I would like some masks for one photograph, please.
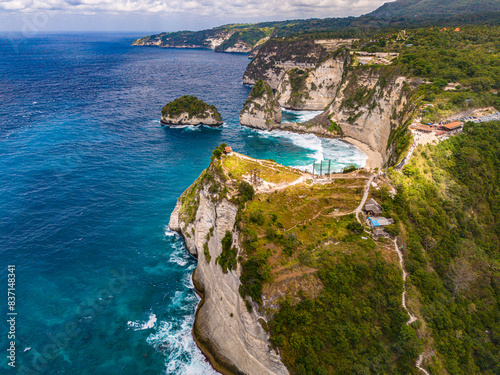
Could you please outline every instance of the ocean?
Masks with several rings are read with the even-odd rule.
[[[5,318],[7,312],[8,265],[15,265],[15,322],[16,370],[8,366],[9,324],[4,317],[0,326],[0,367],[5,374],[216,374],[194,343],[191,330],[198,301],[190,278],[197,261],[189,256],[180,237],[168,229],[169,217],[179,196],[208,165],[212,150],[222,142],[232,146],[235,151],[305,169],[317,161],[329,158],[337,170],[351,164],[363,166],[367,157],[353,146],[338,140],[325,140],[312,135],[257,131],[241,127],[237,118],[250,90],[241,80],[249,58],[240,54],[220,54],[209,51],[131,47],[131,40],[142,35],[120,34],[46,34],[25,38],[15,35],[0,34],[0,286],[1,290],[0,311]],[[161,126],[159,120],[162,105],[184,94],[192,94],[216,106],[223,116],[224,124],[221,128],[191,127],[174,128]],[[290,121],[300,121],[311,114],[291,111],[284,115]]]

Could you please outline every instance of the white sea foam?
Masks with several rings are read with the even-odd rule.
[[[151,313],[149,316],[149,320],[145,322],[137,322],[129,321],[127,322],[127,326],[134,329],[135,331],[140,330],[150,329],[154,328],[157,318],[155,314]]]
[[[307,154],[318,162],[324,159],[323,150],[322,139],[313,134],[303,134],[295,133],[287,131],[273,130],[274,131],[256,130],[262,136],[267,137],[271,136],[277,138],[285,138],[292,142],[296,146],[313,151],[314,152]]]
[[[312,151],[306,155],[314,160],[314,163],[325,161],[323,167],[326,165],[326,160],[331,160],[331,172],[340,172],[345,166],[354,165],[358,167],[363,167],[366,163],[368,156],[355,146],[346,142],[336,139],[321,138],[313,134],[304,134],[294,133],[287,131],[274,130],[272,131],[256,130],[260,136],[265,137],[284,138],[290,141],[295,145],[304,149]],[[312,163],[307,165],[292,165],[292,167],[305,171],[312,172]]]
[[[160,351],[165,350],[165,360],[166,374],[184,375],[199,374],[214,375],[218,374],[211,366],[196,345],[192,337],[191,331],[194,321],[194,314],[191,312],[184,316],[178,322],[166,321],[161,321],[156,332],[151,334],[147,339],[148,344],[155,347]],[[166,349],[161,348],[162,343]]]
[[[172,244],[173,250],[169,258],[169,262],[174,263],[182,267],[186,266],[188,262],[189,258],[189,255],[182,242],[178,241],[180,242]]]
[[[165,233],[164,231],[165,235],[165,236],[170,237],[179,237],[179,234],[176,232],[172,230],[167,226],[164,227]]]
[[[323,112],[324,111],[300,111],[281,108],[283,113],[288,113],[296,117],[296,119],[294,120],[289,120],[289,122],[297,122],[299,123],[308,121],[312,119]]]

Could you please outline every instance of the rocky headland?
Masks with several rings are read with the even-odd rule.
[[[196,313],[193,335],[199,347],[217,370],[224,374],[268,375],[275,374],[281,375],[289,374],[277,351],[271,348],[269,336],[262,324],[265,318],[252,305],[257,306],[250,300],[244,299],[239,292],[240,286],[241,264],[235,261],[242,250],[239,240],[239,234],[236,224],[239,208],[237,197],[238,193],[236,181],[230,179],[223,170],[221,160],[214,157],[210,165],[193,184],[182,194],[171,216],[169,226],[173,230],[179,232],[184,239],[189,252],[199,260],[192,276],[197,292],[202,298]],[[232,254],[233,261],[223,261],[228,253]]]
[[[278,101],[281,107],[298,110],[324,110],[324,113],[305,123],[251,122],[245,119],[241,125],[268,130],[278,129],[302,133],[311,133],[324,137],[348,137],[367,146],[369,150],[380,155],[380,167],[384,164],[393,164],[411,142],[408,127],[415,109],[414,105],[408,99],[413,93],[414,85],[392,65],[360,65],[356,56],[350,51],[348,42],[303,40],[296,42],[292,41],[272,40],[261,48],[244,73],[243,83],[252,84],[264,79],[274,91],[274,97],[267,96],[268,101]],[[262,106],[261,113],[254,113],[253,118],[265,118],[265,111]]]
[[[196,125],[219,126],[223,124],[222,118],[215,106],[208,104],[194,96],[189,95],[185,95],[170,102],[162,108],[161,115],[161,123],[168,125]]]

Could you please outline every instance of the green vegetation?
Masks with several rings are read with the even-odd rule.
[[[328,127],[328,131],[336,134],[341,136],[343,135],[343,131],[341,127],[335,122],[331,120],[329,120],[331,125]]]
[[[303,97],[308,95],[306,81],[308,77],[308,72],[297,68],[287,71],[287,73],[291,88],[291,93],[290,98],[287,102],[287,104],[293,107],[300,107]]]
[[[244,298],[247,296],[251,297],[256,303],[262,303],[261,298],[263,286],[265,282],[271,282],[272,278],[271,275],[270,268],[266,261],[266,254],[261,254],[257,256],[252,256],[242,264],[242,273],[240,279],[241,284],[239,289],[240,295]]]
[[[259,41],[267,36],[266,31],[259,28],[247,28],[242,30],[234,32],[231,37],[226,40],[220,45],[215,48],[215,52],[223,52],[230,48],[234,48],[239,44],[243,44],[251,48]]]
[[[211,255],[209,251],[208,244],[209,243],[205,243],[203,246],[204,253],[207,263],[210,263],[211,259]]]
[[[401,0],[394,2],[386,3],[369,15],[379,17],[410,17],[433,15],[437,14],[442,16],[447,15],[463,14],[477,12],[497,12],[500,7],[500,0],[457,0],[453,1],[431,0],[412,0],[408,1]]]
[[[233,239],[231,231],[227,231],[225,235],[221,241],[222,247],[222,253],[216,259],[216,263],[220,265],[224,273],[228,273],[228,270],[232,270],[236,268],[237,264],[237,258],[236,260],[237,253],[237,249],[232,246],[232,241]]]
[[[215,159],[220,159],[224,152],[224,150],[227,145],[226,143],[223,143],[216,148],[214,150],[212,153],[212,157]],[[224,175],[223,172],[222,173],[221,171],[222,175]]]
[[[244,203],[253,199],[255,192],[253,186],[245,181],[241,181],[238,186],[238,190],[240,195],[241,202]]]
[[[357,170],[358,168],[354,165],[350,165],[348,166],[343,168],[342,173],[349,173]]]
[[[432,10],[406,8],[411,13],[396,16],[397,12],[387,12],[383,7],[391,7],[401,2],[387,4],[381,7],[381,14],[376,11],[371,14],[359,17],[333,18],[264,22],[253,24],[234,24],[226,25],[207,30],[195,31],[183,31],[151,35],[135,40],[132,44],[137,45],[144,43],[160,42],[162,46],[173,47],[181,47],[212,48],[209,39],[214,38],[219,38],[231,32],[235,33],[225,43],[224,47],[220,46],[215,49],[219,51],[223,51],[239,42],[244,42],[251,48],[259,41],[261,36],[268,36],[272,34],[274,38],[302,39],[361,38],[369,38],[375,36],[382,30],[409,29],[439,25],[445,26],[464,25],[497,25],[500,16],[498,0],[482,0],[479,4],[470,0],[463,0],[440,2],[440,7],[430,6],[428,1],[420,3]],[[414,17],[419,14],[424,17]],[[408,3],[414,5],[414,1]]]
[[[248,97],[254,99],[258,98],[262,98],[265,93],[268,97],[272,97],[273,93],[271,88],[267,82],[267,81],[261,79],[256,82],[251,91]]]
[[[217,110],[215,106],[209,105],[203,101],[191,95],[185,95],[169,103],[162,108],[162,116],[169,116],[173,117],[181,115],[183,113],[188,113],[189,118],[198,117],[212,117],[218,121],[222,121],[222,118],[220,114]]]
[[[260,171],[260,177],[266,181],[269,182],[278,184],[284,182],[291,182],[297,179],[301,176],[301,173],[292,168],[283,166],[271,161],[242,158],[235,155],[223,157],[222,164],[227,171],[230,172],[232,177],[240,179],[244,176],[249,176],[252,170],[256,169]]]
[[[372,373],[417,374],[414,363],[419,353],[419,349],[414,329],[406,325],[407,315],[401,306],[400,297],[403,289],[401,273],[395,266],[386,262],[380,252],[366,251],[357,248],[352,255],[340,254],[324,254],[319,276],[324,288],[318,298],[303,300],[294,305],[286,299],[271,323],[272,342],[280,348],[283,360],[292,373],[299,375],[314,374],[368,374]]]
[[[392,174],[398,193],[393,201],[385,190],[377,193],[388,215],[395,218],[404,243],[405,258],[410,294],[417,304],[412,307],[425,319],[426,326],[419,329],[419,335],[426,338],[424,344],[436,352],[428,367],[432,373],[466,374],[478,373],[495,374],[500,372],[500,174],[500,122],[479,124],[467,123],[463,134],[453,137],[437,145],[418,149],[402,173]]]

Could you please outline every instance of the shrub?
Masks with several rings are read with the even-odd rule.
[[[359,234],[363,232],[364,228],[359,222],[355,221],[351,222],[345,227],[349,230],[354,233]]]
[[[254,197],[255,193],[254,189],[252,185],[245,181],[241,181],[238,187],[239,195],[240,193],[240,198],[241,202],[251,201]]]
[[[265,218],[262,211],[260,210],[259,210],[252,212],[250,215],[250,221],[260,226],[264,225],[265,221]]]
[[[232,233],[229,231],[227,231],[224,237],[221,241],[222,247],[222,253],[217,257],[216,261],[222,268],[224,273],[226,273],[230,270],[236,268],[237,262],[236,258],[237,254],[236,248],[232,247]]]
[[[261,299],[262,289],[264,282],[269,281],[271,277],[270,269],[267,264],[265,256],[256,256],[248,259],[242,266],[242,271],[240,279],[241,283],[239,290],[242,297],[249,296],[257,303],[261,303]]]

